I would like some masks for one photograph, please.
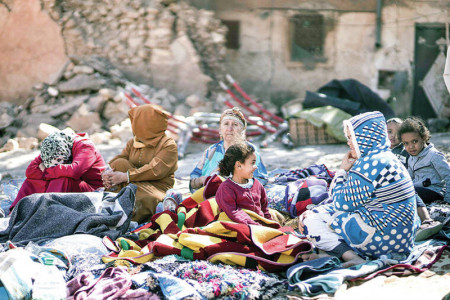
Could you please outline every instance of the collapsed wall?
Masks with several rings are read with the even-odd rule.
[[[159,105],[165,109],[177,115],[188,116],[200,110],[208,110],[208,103],[205,98],[193,94],[185,99],[178,99],[166,89],[157,89],[145,84],[137,84],[128,80],[121,71],[116,68],[105,58],[93,56],[84,59],[73,57],[66,63],[53,83],[41,83],[33,86],[33,95],[26,100],[24,104],[19,106],[8,102],[0,102],[0,148],[0,152],[9,151],[19,148],[34,149],[50,133],[59,129],[70,128],[76,132],[87,132],[96,143],[108,143],[111,138],[115,138],[125,141],[132,137],[131,125],[128,118],[128,110],[134,105],[140,105],[146,103],[131,91],[136,89],[147,102]]]
[[[50,83],[69,56],[84,58],[94,55],[106,58],[130,79],[138,83],[143,83],[156,88],[166,88],[178,98],[182,98],[194,93],[200,96],[207,96],[223,72],[223,59],[226,51],[225,46],[226,27],[215,17],[213,12],[194,8],[182,1],[146,0],[86,0],[52,0],[30,1],[9,0],[0,2],[0,101],[23,103],[33,85],[40,82]]]
[[[16,65],[2,64],[13,69],[0,72],[6,78],[15,71],[23,73],[15,81],[22,82],[24,91],[14,95],[23,98],[14,100],[21,106],[6,102],[8,95],[2,92],[0,107],[0,147],[9,141],[9,146],[2,151],[11,150],[11,142],[15,148],[25,138],[39,138],[39,125],[43,123],[62,129],[67,126],[79,132],[83,131],[92,134],[111,131],[120,136],[121,130],[114,130],[126,118],[129,107],[125,103],[123,93],[126,85],[136,85],[154,104],[159,104],[172,113],[187,116],[201,109],[205,111],[221,110],[222,104],[215,101],[215,86],[224,74],[222,62],[225,54],[225,37],[226,29],[210,11],[195,9],[183,1],[119,0],[86,1],[74,0],[40,0],[40,7],[36,7],[35,2],[27,4],[19,1],[4,2],[0,11],[9,21],[0,25],[12,30],[21,39],[16,48],[25,47],[28,51],[10,52],[15,55]],[[45,27],[59,26],[61,36],[55,37],[55,27],[49,35],[35,34],[33,42],[25,29],[18,28],[18,19],[26,17],[27,28],[40,24]],[[52,42],[62,37],[65,56],[59,54],[54,56],[54,61],[48,59],[53,52],[44,47],[37,52],[49,55],[33,55],[33,50],[46,43],[47,38]],[[38,65],[40,70],[21,69],[25,65]],[[31,141],[21,148],[32,148],[37,146],[36,140]],[[49,15],[54,24],[47,20]],[[61,47],[51,43],[54,48]],[[41,15],[48,14],[47,19]]]
[[[144,83],[157,88],[166,88],[179,97],[185,97],[194,93],[204,96],[208,95],[210,82],[216,81],[218,76],[222,76],[223,70],[222,62],[226,51],[225,46],[226,27],[217,19],[211,11],[199,10],[182,1],[122,0],[68,0],[64,1],[50,0],[42,0],[42,7],[60,27],[67,55],[82,57],[95,55],[108,58],[112,64],[126,74],[128,78],[140,83]]]

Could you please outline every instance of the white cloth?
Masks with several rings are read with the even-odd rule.
[[[444,72],[443,76],[445,84],[450,94],[450,45],[447,50],[447,54],[445,66]]]

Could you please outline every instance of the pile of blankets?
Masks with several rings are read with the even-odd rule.
[[[388,256],[349,268],[342,268],[339,259],[330,256],[303,262],[301,255],[315,250],[311,243],[289,227],[282,227],[277,223],[248,211],[248,215],[262,225],[247,225],[234,223],[225,214],[220,212],[213,196],[203,201],[187,198],[174,211],[164,211],[153,216],[151,221],[129,232],[136,188],[133,184],[118,193],[37,194],[25,198],[18,204],[23,206],[14,211],[10,218],[5,219],[0,232],[0,298],[29,298],[37,296],[60,297],[63,292],[68,299],[82,299],[88,297],[98,299],[132,298],[137,299],[269,299],[284,299],[289,296],[312,296],[325,293],[332,295],[345,281],[355,281],[368,280],[378,275],[406,275],[426,271],[442,256],[449,257],[445,233],[441,240],[429,240],[417,245],[406,260]],[[332,177],[325,168],[317,165],[314,169],[285,173],[286,183],[298,182],[302,173],[328,183],[328,178],[319,178],[311,171]],[[52,274],[44,276],[38,274]]]

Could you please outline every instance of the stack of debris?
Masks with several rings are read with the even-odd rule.
[[[88,57],[93,55],[104,56],[134,81],[148,83],[155,87],[166,87],[178,97],[185,97],[196,92],[205,97],[209,91],[209,83],[217,82],[217,74],[223,74],[223,60],[226,53],[225,42],[226,27],[214,15],[213,11],[199,10],[183,1],[141,0],[105,0],[101,1],[87,0],[83,1],[75,0],[49,0],[43,2],[43,8],[61,28],[67,54],[71,56]]]
[[[159,104],[174,115],[187,117],[198,113],[221,112],[226,106],[218,84],[224,77],[223,60],[226,54],[225,41],[226,27],[215,17],[213,12],[194,8],[184,1],[166,0],[105,0],[101,1],[87,0],[83,1],[75,0],[60,1],[56,0],[42,1],[42,7],[60,27],[69,61],[65,64],[54,81],[35,86],[33,95],[23,105],[16,107],[8,103],[0,103],[0,148],[0,152],[23,148],[32,149],[38,146],[38,142],[54,130],[70,127],[77,132],[88,132],[95,143],[103,143],[113,138],[127,140],[132,135],[128,117],[127,93],[132,86],[152,103]],[[265,107],[273,110],[272,103],[265,103]],[[190,130],[199,125],[195,121]],[[214,129],[214,138],[219,135]],[[240,106],[237,102],[232,105]]]
[[[95,143],[106,143],[112,138],[117,138],[123,141],[128,140],[132,135],[128,115],[129,108],[124,95],[126,87],[134,86],[154,104],[158,104],[170,112],[191,114],[197,111],[199,106],[204,102],[203,98],[193,95],[188,97],[189,101],[179,100],[165,89],[158,90],[146,85],[136,85],[128,81],[125,76],[105,59],[97,57],[91,57],[87,60],[83,60],[72,57],[70,61],[66,64],[55,81],[50,84],[44,83],[34,87],[35,95],[31,97],[21,106],[15,106],[6,102],[0,104],[0,146],[4,145],[0,152],[13,150],[19,148],[32,149],[38,147],[38,142],[55,130],[70,127],[76,132],[88,132]]]

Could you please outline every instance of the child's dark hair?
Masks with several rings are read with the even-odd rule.
[[[431,137],[431,136],[430,132],[426,126],[424,121],[421,118],[417,117],[410,117],[406,119],[405,119],[401,125],[397,133],[398,137],[398,138],[401,142],[401,136],[406,133],[415,132],[419,134],[422,139],[426,142],[428,142]]]
[[[223,159],[219,163],[219,174],[223,176],[228,176],[234,173],[234,166],[237,161],[244,163],[247,158],[256,151],[252,146],[245,143],[238,143],[240,144],[235,144],[229,147],[226,152]]]

